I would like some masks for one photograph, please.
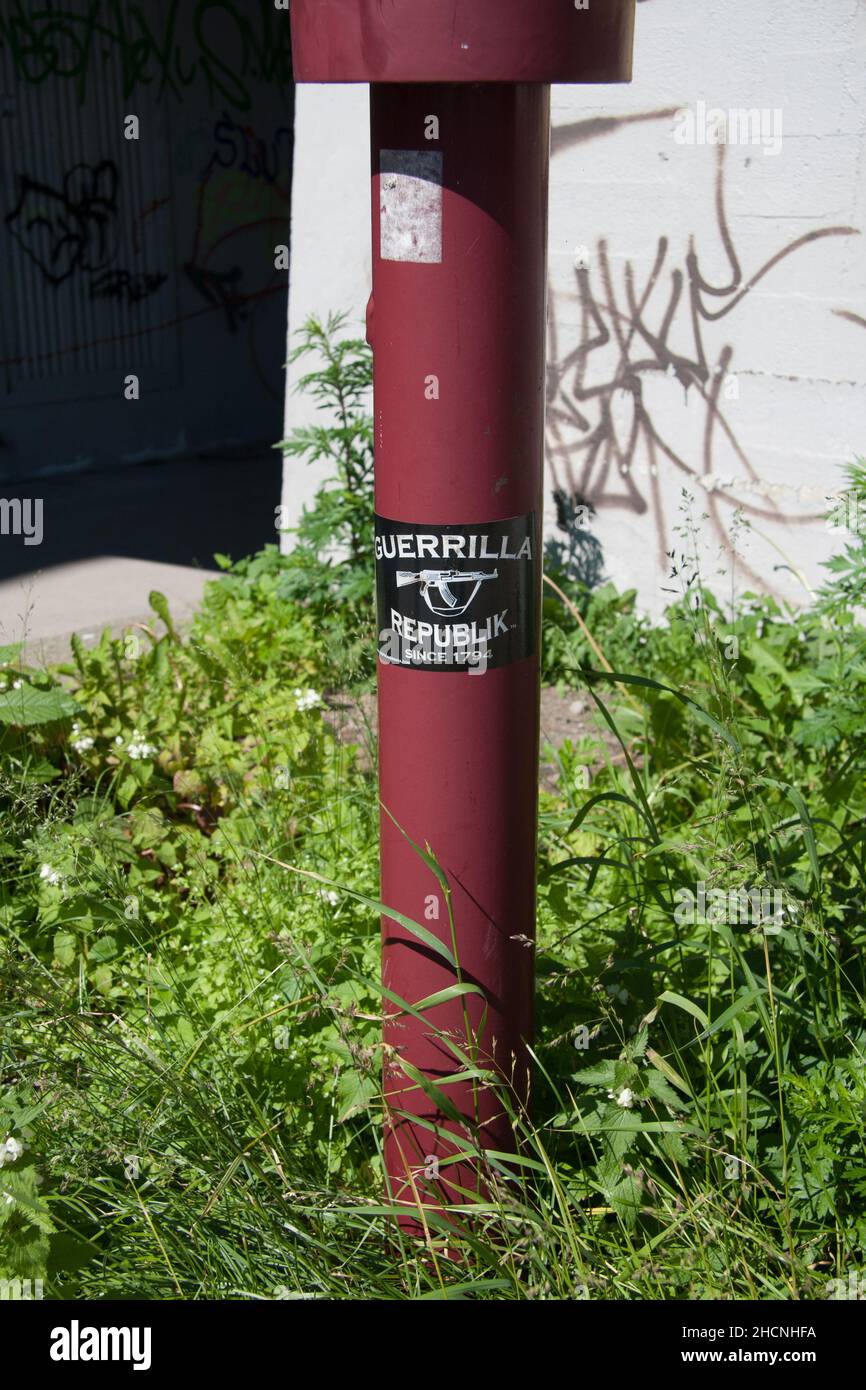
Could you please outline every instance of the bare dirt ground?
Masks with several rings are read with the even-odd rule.
[[[555,688],[542,689],[541,711],[541,735],[542,757],[540,773],[542,787],[554,792],[558,784],[558,768],[554,761],[544,756],[545,745],[560,749],[568,740],[575,744],[579,739],[588,738],[599,745],[591,766],[601,765],[609,757],[616,762],[622,761],[622,753],[618,744],[605,726],[601,726],[593,703],[588,695],[572,692],[561,693]],[[360,750],[359,763],[363,770],[370,771],[375,766],[377,727],[376,698],[371,694],[357,699],[339,694],[327,695],[326,723],[342,742],[357,745]]]

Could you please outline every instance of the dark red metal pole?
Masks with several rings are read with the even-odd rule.
[[[464,1069],[458,1056],[476,1050],[478,1065],[496,1068],[520,1105],[527,1098],[527,1044],[532,1032],[538,724],[549,88],[544,85],[396,85],[371,87],[374,261],[371,330],[375,367],[376,507],[381,552],[404,546],[392,559],[401,572],[488,573],[466,612],[452,616],[434,593],[430,612],[417,584],[398,589],[381,576],[389,556],[380,553],[379,729],[382,814],[382,900],[452,947],[451,923],[440,885],[410,842],[430,846],[451,886],[460,978],[484,993],[459,996],[415,1017],[386,1002],[386,1165],[394,1200],[412,1206],[434,1190],[453,1202],[478,1185],[478,1165],[436,1165],[456,1152],[447,1134],[463,1127],[447,1119],[402,1067],[403,1058],[439,1085],[465,1121],[464,1139],[477,1136],[485,1147],[509,1151],[514,1141],[501,1098],[494,1090],[446,1080]],[[411,1006],[455,984],[459,972],[410,931],[385,918],[383,934],[383,983]],[[426,647],[474,621],[476,646],[460,669],[425,667],[424,639],[393,644],[393,606],[436,629]],[[476,584],[450,585],[459,610]]]
[[[423,1207],[441,1208],[484,1190],[483,1168],[471,1146],[510,1152],[516,1140],[509,1112],[525,1106],[529,1091],[528,1049],[532,1030],[538,727],[549,83],[625,81],[630,77],[635,0],[448,0],[292,0],[294,74],[299,82],[371,82],[374,280],[368,332],[374,350],[382,875],[382,901],[405,920],[384,919],[386,1166],[390,1191],[411,1230],[419,1227]],[[476,1084],[478,1071],[500,1078],[493,1086]]]

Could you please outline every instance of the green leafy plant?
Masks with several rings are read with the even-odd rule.
[[[299,427],[280,446],[287,458],[328,466],[329,476],[317,492],[313,506],[305,510],[295,531],[293,563],[285,593],[300,599],[357,603],[368,601],[372,593],[373,559],[373,426],[369,405],[372,382],[372,355],[365,341],[345,336],[346,315],[330,315],[324,323],[311,317],[298,332],[298,343],[289,357],[292,364],[310,358],[316,364],[298,380],[297,390],[308,395],[325,417],[321,424]]]
[[[0,755],[0,1142],[15,1141],[0,1171],[0,1277],[42,1277],[52,1298],[813,1298],[866,1262],[866,1155],[864,1149],[866,794],[860,606],[863,537],[852,537],[814,607],[791,611],[762,594],[723,598],[702,582],[687,498],[670,576],[681,595],[658,624],[640,616],[633,597],[585,575],[579,551],[561,554],[545,591],[545,682],[579,693],[589,712],[578,735],[551,752],[554,777],[541,794],[536,1068],[531,1118],[502,1091],[521,1144],[517,1157],[484,1154],[470,1122],[462,1139],[486,1179],[475,1213],[431,1213],[426,1242],[396,1232],[383,1191],[380,942],[375,761],[334,730],[332,692],[362,696],[373,668],[367,351],[333,320],[304,330],[300,351],[319,354],[306,386],[323,407],[323,425],[295,440],[295,457],[330,460],[334,473],[285,557],[274,547],[225,568],[186,629],[155,592],[148,621],[84,648],[51,673],[25,666],[20,649],[0,652]],[[474,987],[459,975],[460,921],[437,948],[458,993]],[[433,888],[448,886],[447,868],[419,849]]]

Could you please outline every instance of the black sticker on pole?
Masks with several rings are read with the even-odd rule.
[[[533,514],[472,526],[413,524],[375,517],[375,543],[380,660],[388,664],[432,671],[479,673],[529,658],[537,653],[537,544]]]

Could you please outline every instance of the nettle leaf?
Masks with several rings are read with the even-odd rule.
[[[594,1067],[585,1068],[575,1075],[574,1080],[579,1084],[590,1086],[604,1086],[612,1088],[616,1079],[618,1063],[611,1061],[606,1061]]]
[[[601,1188],[606,1194],[610,1194],[622,1179],[624,1175],[620,1158],[614,1154],[607,1152],[595,1166],[595,1170]]]
[[[632,1175],[625,1175],[615,1186],[607,1188],[607,1195],[609,1203],[620,1220],[629,1228],[634,1227],[641,1208],[642,1198],[642,1188],[638,1180]]]
[[[641,1131],[641,1117],[636,1111],[615,1105],[608,1105],[602,1113],[603,1137],[607,1154],[620,1161],[635,1142]]]
[[[658,1147],[673,1161],[682,1164],[689,1163],[690,1155],[681,1135],[675,1131],[666,1131],[657,1136]]]
[[[678,1094],[661,1073],[656,1070],[647,1069],[642,1078],[647,1090],[652,1097],[662,1102],[673,1109],[684,1110],[688,1108],[682,1096]]]
[[[38,1193],[39,1179],[33,1165],[26,1164],[0,1170],[0,1276],[7,1278],[30,1278],[44,1275],[50,1246],[49,1239],[55,1229],[48,1212],[47,1206]]]
[[[20,688],[0,693],[0,723],[22,727],[30,727],[57,722],[75,715],[79,709],[77,702],[58,685],[44,690],[24,682]]]

